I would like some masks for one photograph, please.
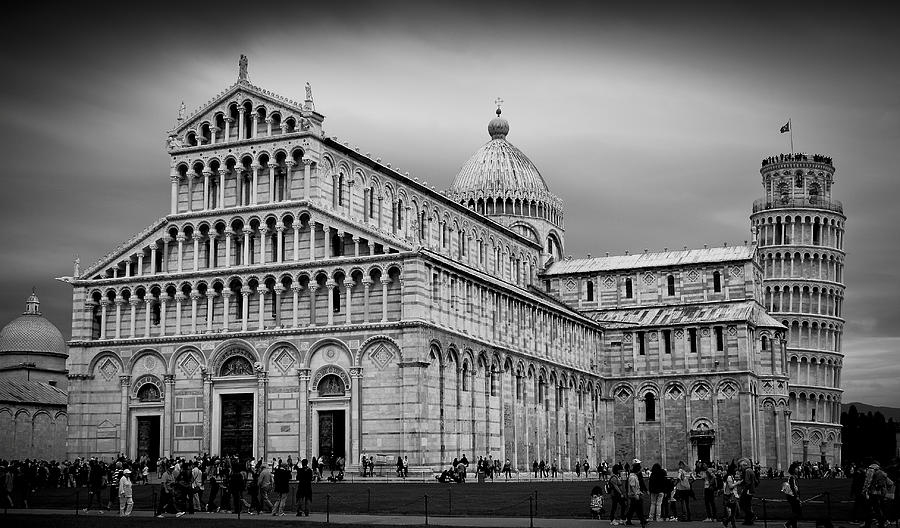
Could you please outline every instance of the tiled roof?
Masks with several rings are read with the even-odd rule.
[[[56,387],[43,383],[37,381],[5,378],[0,378],[0,402],[19,403],[29,403],[59,406],[66,406],[67,402],[67,393]]]
[[[722,323],[737,321],[747,321],[756,326],[773,327],[782,327],[781,323],[770,316],[754,301],[741,301],[733,303],[696,304],[654,307],[643,307],[592,313],[591,316],[607,329],[620,328]]]
[[[739,245],[735,246],[673,251],[581,259],[564,259],[554,263],[546,270],[545,275],[562,275],[606,271],[639,269],[643,268],[683,266],[693,264],[744,261],[754,258],[756,249],[754,245]]]
[[[15,319],[0,330],[0,353],[9,352],[47,352],[59,354],[67,354],[68,348],[60,331],[48,319],[36,314],[25,314]]]

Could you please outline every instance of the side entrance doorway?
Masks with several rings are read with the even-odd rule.
[[[339,457],[346,457],[346,444],[347,438],[345,424],[345,410],[328,410],[326,411],[318,411],[318,451],[317,455],[323,456],[328,460],[333,460]]]
[[[138,416],[136,426],[137,459],[147,456],[151,466],[155,467],[157,461],[160,457],[160,416]]]

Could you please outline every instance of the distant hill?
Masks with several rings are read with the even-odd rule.
[[[860,414],[865,414],[871,411],[873,414],[880,411],[887,421],[887,419],[893,418],[895,422],[900,422],[900,408],[876,406],[871,405],[859,402],[842,403],[842,412],[845,412],[849,411],[850,406],[855,406],[857,410]]]

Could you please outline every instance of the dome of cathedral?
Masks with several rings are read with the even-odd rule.
[[[506,119],[502,118],[498,108],[497,115],[488,125],[488,130],[491,140],[479,148],[475,153],[462,167],[454,179],[449,189],[449,194],[459,197],[473,193],[481,193],[485,196],[505,195],[511,193],[531,194],[538,198],[549,194],[549,188],[533,162],[521,151],[505,139],[509,131],[509,125]]]
[[[26,301],[26,310],[23,314],[6,325],[0,332],[0,353],[23,353],[35,352],[40,353],[67,354],[67,347],[66,342],[58,328],[40,314],[39,307],[40,302],[33,292]]]

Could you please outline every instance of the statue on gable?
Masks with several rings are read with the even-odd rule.
[[[177,120],[179,122],[183,121],[185,116],[186,108],[184,101],[182,101],[178,111],[178,115]]]
[[[315,111],[312,92],[311,86],[308,81],[305,86],[306,94],[306,98],[304,107],[306,110]]]
[[[241,54],[239,61],[239,81],[248,81],[248,59],[246,55]]]
[[[168,136],[166,144],[168,150],[172,150],[180,148],[183,146],[181,141],[176,134]]]

